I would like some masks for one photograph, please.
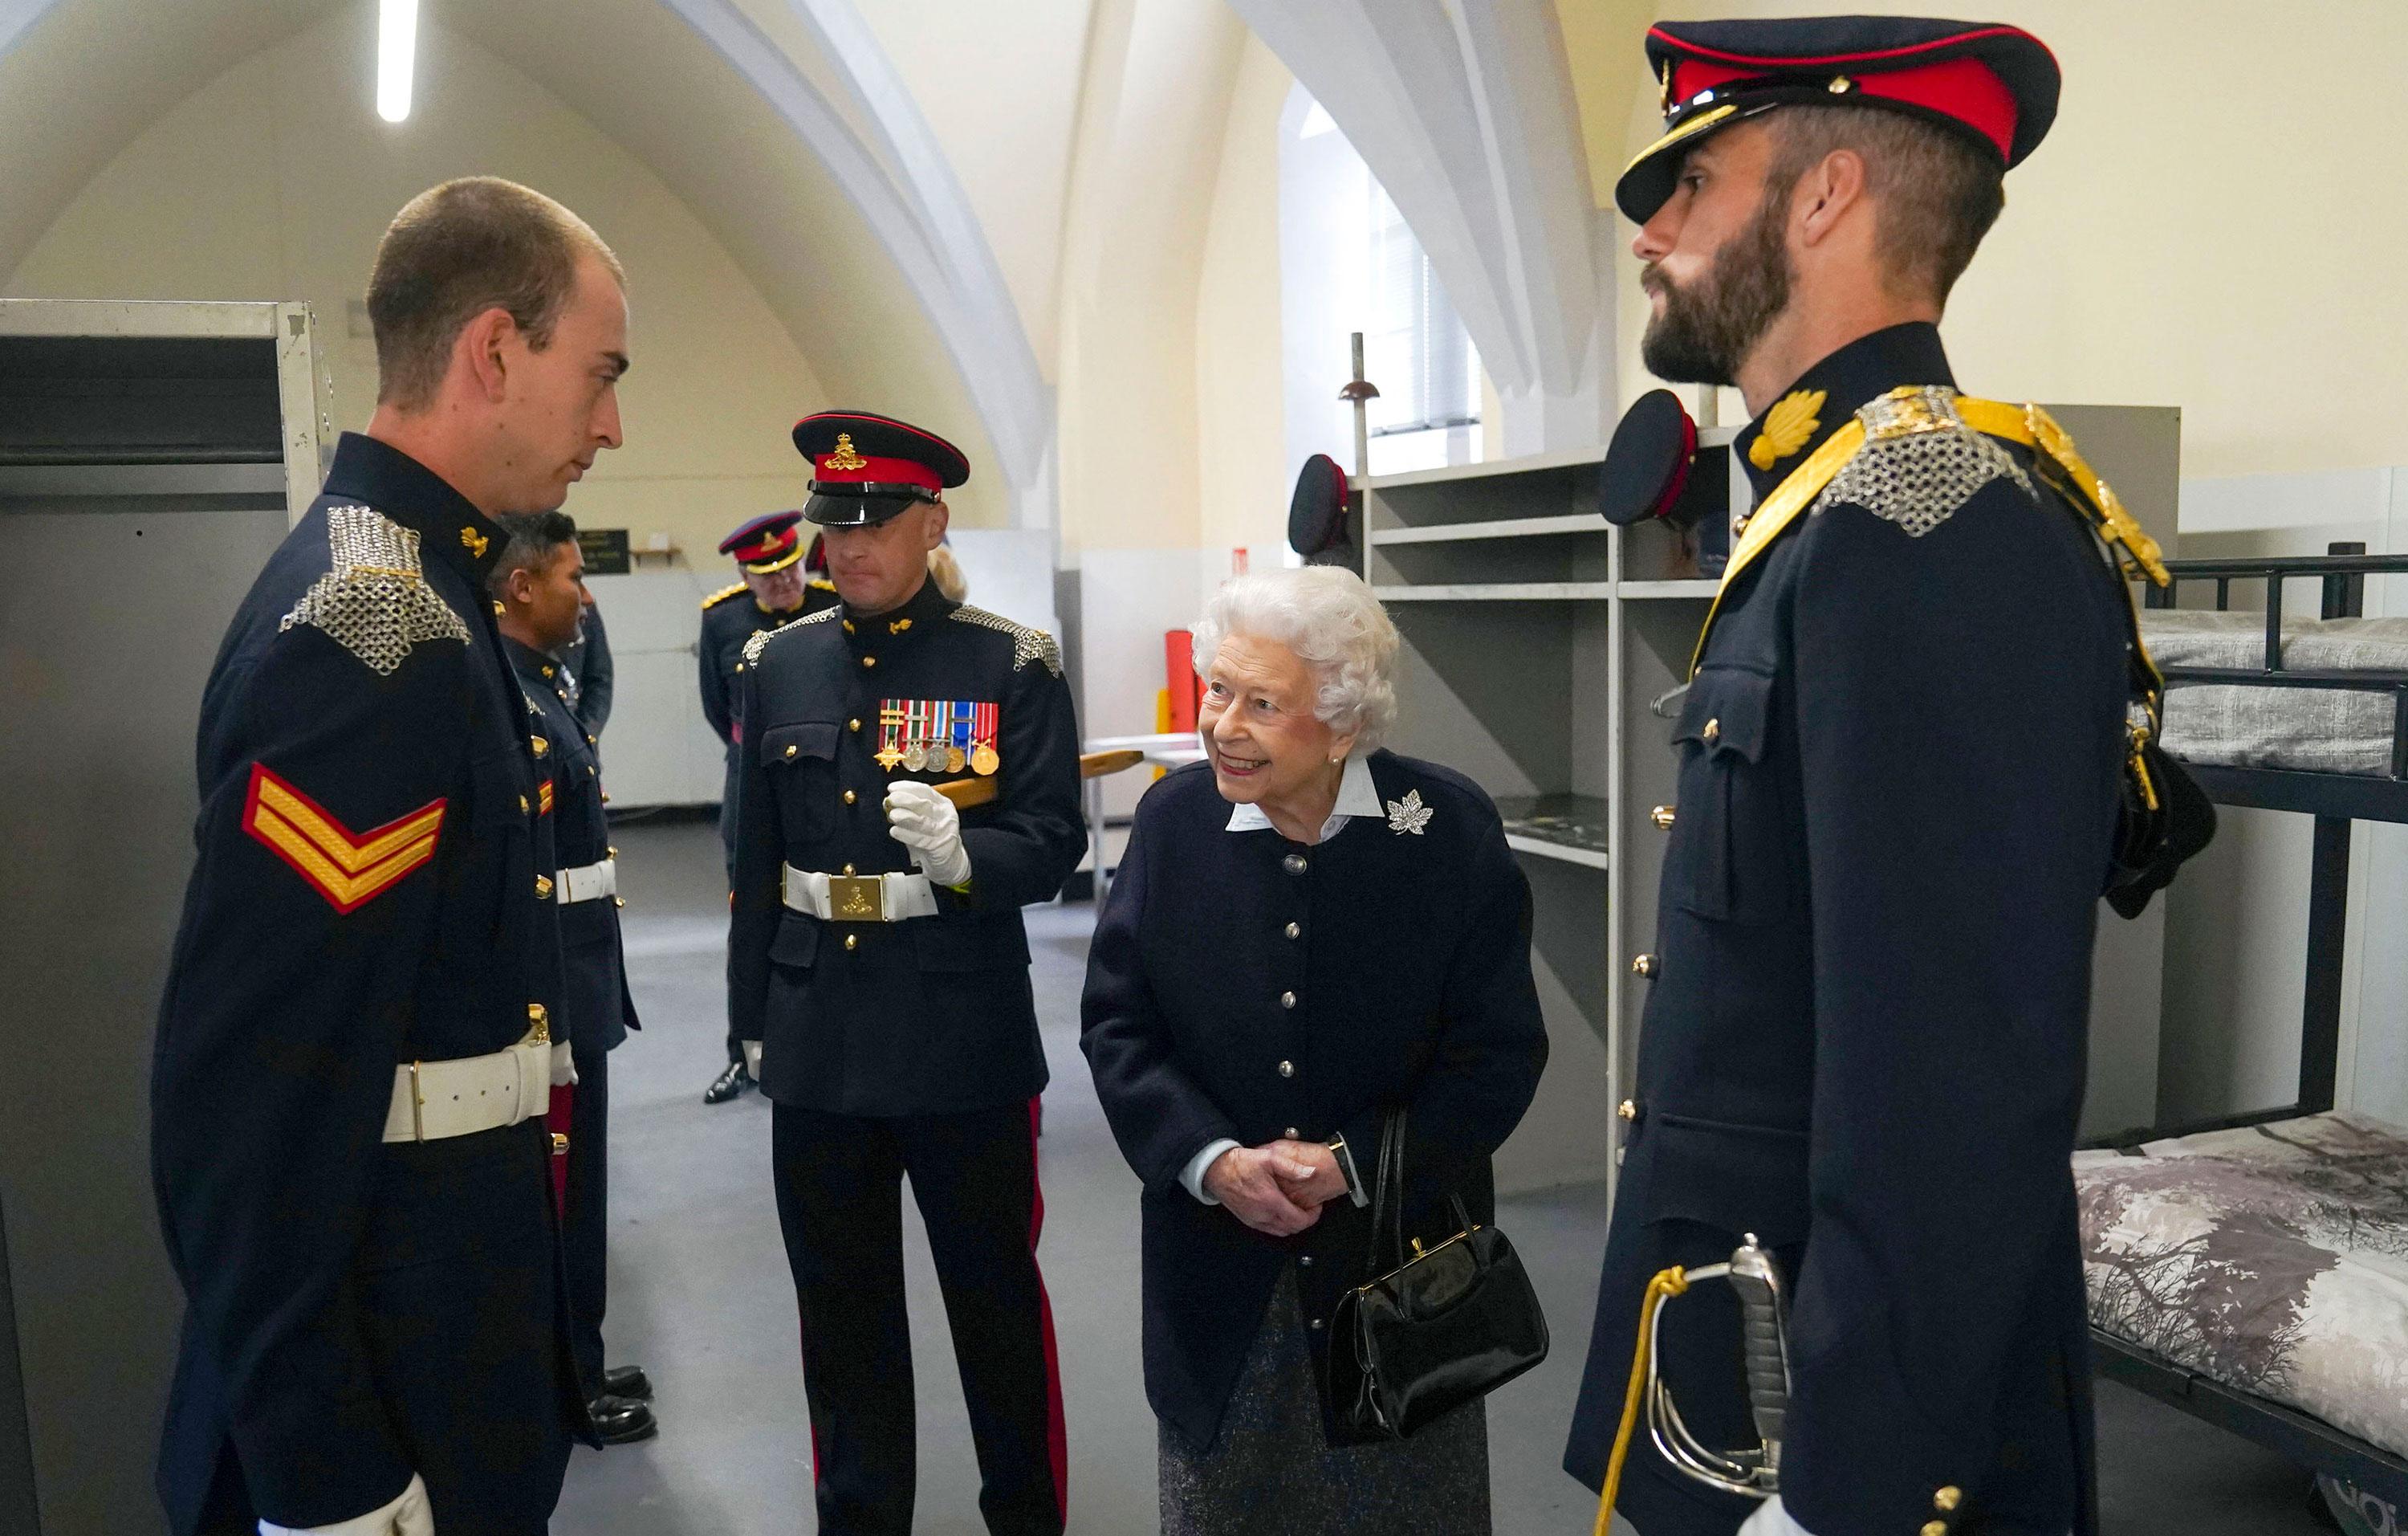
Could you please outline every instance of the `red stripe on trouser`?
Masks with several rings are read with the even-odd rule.
[[[562,1084],[552,1087],[546,1117],[547,1129],[554,1138],[565,1138],[571,1134],[574,1084]],[[554,1155],[550,1159],[556,1211],[564,1219],[568,1160],[565,1155]],[[562,1144],[556,1141],[552,1143],[556,1147]]]
[[[808,1382],[806,1410],[810,1431],[812,1484],[815,1493],[821,1487],[821,1470],[824,1460],[822,1450],[821,1432],[817,1415],[809,1401]],[[807,1340],[801,1321],[798,1316],[798,1342],[807,1359]]]
[[[1047,1433],[1051,1468],[1059,1512],[1067,1524],[1067,1440],[1059,1363],[1051,1305],[1040,1270],[1036,1269],[1035,1256],[1043,1224],[1044,1203],[1038,1173],[1038,1145],[1041,1114],[1040,1098],[1033,1096],[1029,1102],[1031,1149],[1032,1216],[1028,1242],[1038,1285],[1040,1328],[1047,1380]]]

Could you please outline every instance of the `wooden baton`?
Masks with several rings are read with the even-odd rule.
[[[999,778],[990,775],[944,782],[933,786],[961,810],[991,802],[999,795]],[[1112,774],[1136,766],[1143,760],[1143,753],[1134,748],[1082,754],[1079,761],[1080,776],[1083,779]]]

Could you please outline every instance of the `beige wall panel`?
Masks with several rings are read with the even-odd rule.
[[[1258,38],[1247,37],[1231,98],[1212,200],[1197,304],[1197,377],[1201,599],[1229,571],[1229,550],[1244,547],[1254,570],[1279,566],[1286,557],[1285,513],[1292,486],[1285,471],[1279,215],[1279,124],[1294,77]]]
[[[337,426],[360,426],[374,402],[374,352],[369,338],[350,334],[349,302],[363,292],[378,237],[402,201],[445,176],[486,171],[526,181],[575,207],[617,250],[630,275],[634,368],[621,391],[629,446],[603,457],[567,509],[593,525],[630,527],[639,544],[656,528],[714,569],[716,539],[740,518],[797,501],[804,470],[785,434],[796,416],[828,398],[812,370],[727,253],[656,176],[559,100],[474,44],[436,25],[423,31],[415,112],[405,124],[382,124],[370,108],[373,10],[347,8],[234,68],[175,107],[98,173],[42,237],[5,288],[13,296],[307,299],[321,316]],[[294,80],[338,82],[336,89],[293,91]]]
[[[2048,140],[2009,180],[2009,208],[1954,298],[1945,327],[1956,369],[1969,388],[2001,397],[2182,406],[2185,475],[2208,476],[2408,463],[2408,366],[2397,339],[2408,331],[2408,286],[2393,280],[2408,230],[2408,109],[2395,91],[2308,92],[2289,62],[2308,36],[2324,56],[2381,62],[2408,52],[2408,7],[2332,0],[2272,7],[2240,0],[2113,5],[2079,0],[2001,0],[1980,15],[2030,28],[2054,50],[2068,76],[2060,114]],[[1582,108],[1594,188],[1602,207],[1626,159],[1652,137],[1658,119],[1639,48],[1649,18],[1807,14],[1828,7],[1770,0],[1670,0],[1642,8],[1616,0],[1556,0]],[[1653,384],[1637,364],[1637,332],[1645,311],[1627,249],[1632,227],[1616,220],[1622,395],[1628,399]],[[1922,5],[1867,0],[1868,12],[1916,11]]]

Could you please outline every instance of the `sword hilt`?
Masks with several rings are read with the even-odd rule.
[[[1777,1472],[1789,1394],[1789,1377],[1785,1345],[1785,1302],[1778,1271],[1752,1232],[1731,1257],[1727,1276],[1742,1308],[1744,1371],[1751,1412],[1762,1446],[1765,1469]]]

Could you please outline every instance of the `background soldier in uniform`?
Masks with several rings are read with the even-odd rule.
[[[2082,1091],[2091,947],[2117,824],[2133,638],[2128,596],[2092,532],[2111,503],[2029,412],[1957,395],[1935,325],[1947,293],[2002,206],[2002,173],[2034,149],[2054,117],[2059,75],[2045,47],[2017,29],[1904,18],[1658,24],[1646,50],[1665,87],[1669,132],[1618,183],[1654,306],[1643,356],[1661,378],[1738,385],[1756,418],[1734,442],[1756,488],[1676,730],[1681,788],[1662,879],[1661,928],[1591,1350],[1566,1467],[1596,1486],[1613,1441],[1650,1276],[1725,1259],[1755,1232],[1794,1282],[1780,1496],[1763,1506],[1686,1478],[1638,1434],[1619,1507],[1645,1536],[1722,1531],[2054,1535],[2095,1529],[2086,1326],[2069,1161]],[[1752,1444],[1732,1293],[1711,1285],[1666,1309],[1660,1369],[1707,1446]]]
[[[813,539],[808,555],[798,528],[802,513],[791,510],[752,519],[724,538],[717,548],[736,560],[744,579],[705,598],[698,656],[703,711],[726,750],[720,826],[731,881],[734,864],[735,795],[741,728],[734,709],[746,645],[754,636],[837,604],[835,586],[811,573],[819,565],[819,542]],[[754,1084],[733,1029],[726,1037],[726,1067],[706,1091],[705,1101],[715,1105],[734,1098]]]
[[[969,467],[951,443],[881,416],[829,412],[799,423],[794,439],[816,468],[806,516],[822,526],[841,604],[750,642],[742,685],[730,1016],[775,1107],[772,1168],[797,1294],[821,1529],[834,1536],[910,1531],[914,1494],[913,1402],[899,1222],[899,1181],[908,1171],[935,1256],[977,1445],[985,1521],[993,1532],[1054,1533],[1064,1529],[1066,1453],[1050,1313],[1034,1252],[1041,1214],[1033,1122],[1046,1070],[1033,1008],[1021,906],[1053,897],[1082,854],[1075,718],[1053,639],[941,596],[924,564],[948,523],[940,492],[966,480]],[[931,783],[977,774],[998,780],[997,799],[961,813]]]
[[[539,776],[538,814],[551,817],[565,983],[560,1012],[568,1024],[577,1082],[568,1088],[565,1132],[563,1229],[575,1357],[595,1432],[607,1443],[627,1443],[656,1433],[651,1382],[640,1367],[606,1368],[601,1332],[607,1301],[609,1055],[639,1025],[626,982],[618,911],[616,855],[600,794],[597,739],[574,713],[567,664],[556,658],[576,639],[581,614],[590,618],[583,584],[583,563],[573,519],[555,511],[504,517],[509,547],[492,580],[504,645],[528,704]]]
[[[601,239],[565,208],[510,182],[474,178],[435,188],[402,209],[381,244],[367,295],[380,362],[379,405],[366,435],[342,438],[322,494],[269,562],[230,626],[201,706],[199,849],[158,1025],[153,1080],[153,1167],[165,1239],[189,1302],[161,1453],[160,1486],[176,1533],[284,1531],[509,1533],[543,1531],[576,1434],[591,1433],[567,1348],[544,1121],[562,989],[552,842],[524,700],[505,659],[485,583],[507,541],[493,509],[556,506],[599,452],[622,440],[614,387],[627,365],[623,275]]]

